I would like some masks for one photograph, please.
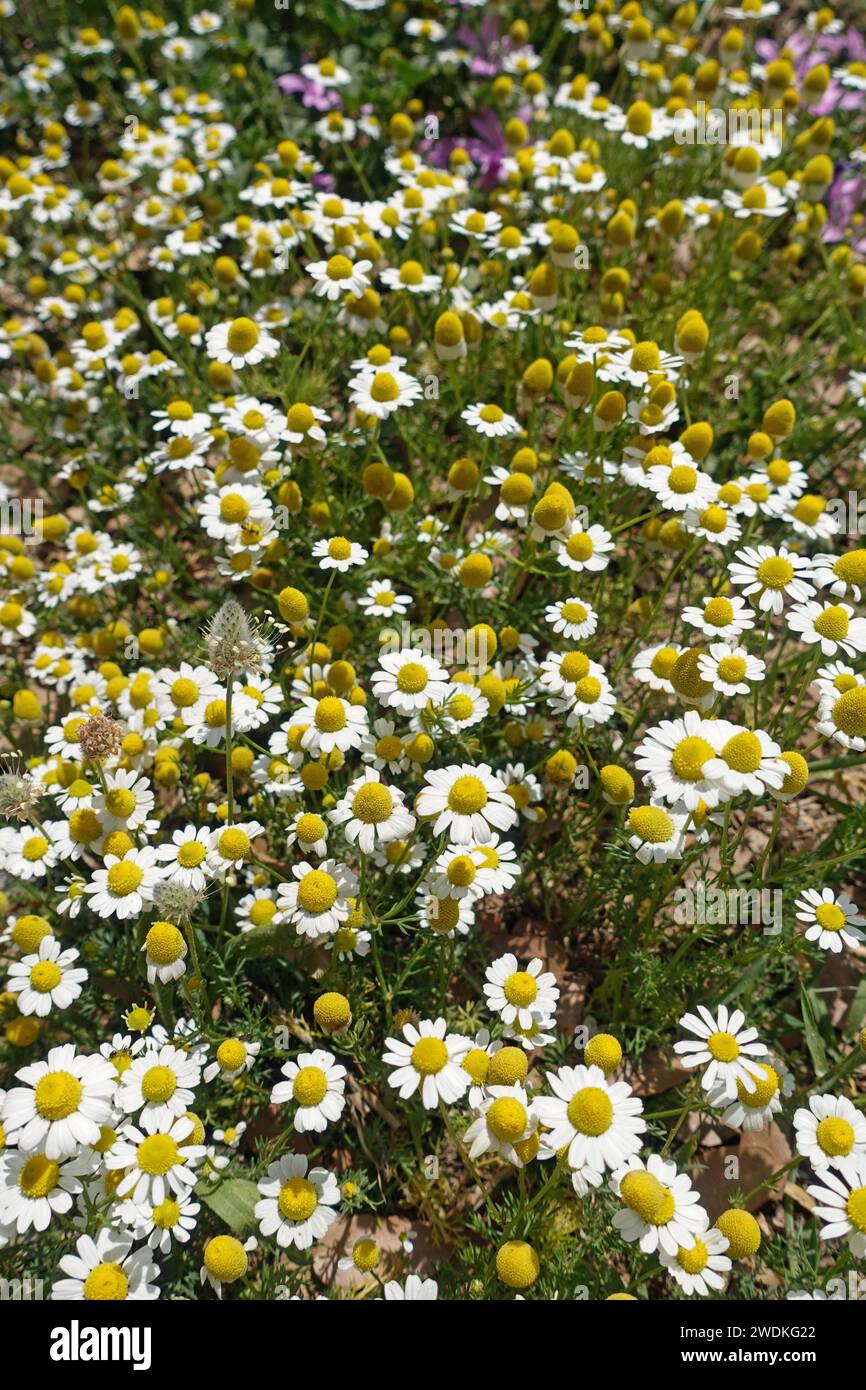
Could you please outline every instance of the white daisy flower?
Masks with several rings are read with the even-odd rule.
[[[379,665],[372,677],[372,691],[379,703],[407,715],[425,709],[428,704],[439,705],[444,701],[449,681],[447,672],[436,659],[417,648],[405,648],[395,652],[389,652],[379,655]]]
[[[848,1097],[829,1094],[809,1096],[808,1107],[798,1108],[794,1114],[795,1143],[796,1151],[810,1162],[817,1172],[830,1167],[843,1169],[850,1158],[861,1159],[866,1157],[866,1117],[856,1108]]]
[[[762,612],[781,615],[786,599],[798,603],[803,603],[812,598],[811,561],[781,546],[777,550],[767,544],[756,547],[748,547],[738,552],[728,567],[731,583],[742,588],[745,597],[756,596],[755,602]],[[720,631],[717,635],[725,637],[739,635]]]
[[[236,371],[276,356],[279,351],[279,342],[265,330],[248,317],[240,317],[219,324],[207,331],[205,342],[208,356],[229,366]]]
[[[855,617],[853,608],[847,603],[829,603],[818,601],[811,601],[792,606],[787,615],[788,626],[800,635],[800,640],[808,645],[819,644],[824,656],[833,656],[839,651],[852,658],[866,651],[866,618]]]
[[[618,1169],[632,1155],[638,1152],[646,1125],[642,1115],[642,1102],[624,1081],[608,1081],[600,1067],[579,1065],[574,1067],[565,1066],[545,1074],[546,1083],[554,1093],[552,1097],[541,1096],[535,1102],[536,1115],[548,1132],[545,1137],[546,1145],[555,1152],[566,1147],[569,1166],[578,1172],[600,1176],[607,1170]]]
[[[17,1004],[20,1014],[47,1017],[52,1008],[60,1010],[68,1008],[81,993],[83,983],[88,977],[87,969],[75,967],[74,962],[79,959],[79,952],[73,949],[62,950],[59,942],[51,936],[44,936],[37,952],[26,956],[10,965],[6,989],[17,996]]]
[[[866,934],[861,928],[866,927],[866,920],[859,914],[857,906],[845,893],[837,894],[828,887],[821,890],[807,889],[795,899],[795,914],[798,921],[806,924],[805,939],[816,942],[820,948],[837,954],[841,952],[843,945],[855,949],[866,940]]]
[[[150,1249],[146,1246],[132,1250],[134,1236],[104,1226],[95,1238],[84,1234],[76,1240],[75,1253],[62,1256],[58,1266],[66,1277],[58,1280],[52,1286],[50,1298],[54,1301],[136,1301],[153,1300],[159,1297],[158,1285],[159,1267],[152,1261]]]
[[[201,1070],[197,1060],[185,1051],[169,1043],[135,1058],[121,1076],[115,1100],[120,1109],[127,1113],[141,1112],[141,1118],[150,1117],[158,1125],[168,1124],[173,1119],[192,1109],[195,1089],[201,1080]]]
[[[350,900],[358,893],[358,879],[351,869],[328,858],[315,866],[305,862],[291,866],[295,882],[281,883],[278,888],[279,905],[300,935],[308,936],[312,939],[336,932],[352,911]]]
[[[343,833],[350,844],[356,843],[363,853],[370,854],[378,842],[380,846],[396,839],[406,840],[412,833],[416,823],[415,818],[404,806],[404,793],[397,788],[384,785],[376,769],[368,768],[360,776],[350,783],[343,797],[327,815],[334,824],[343,825]]]
[[[262,1237],[276,1236],[277,1245],[282,1248],[293,1246],[300,1250],[308,1249],[323,1237],[336,1219],[335,1208],[341,1196],[335,1175],[320,1167],[309,1169],[306,1156],[288,1154],[269,1165],[266,1176],[257,1184],[262,1197],[256,1204],[255,1214]]]
[[[90,1170],[88,1162],[79,1157],[60,1163],[42,1153],[34,1153],[8,1148],[0,1156],[0,1226],[12,1226],[20,1237],[31,1228],[38,1233],[46,1230],[54,1216],[67,1214],[73,1206],[73,1195],[82,1191],[80,1175]]]
[[[635,806],[628,811],[627,828],[631,833],[629,842],[641,863],[665,864],[668,860],[681,858],[685,847],[684,827],[688,818],[685,814],[653,804],[643,806]]]
[[[176,882],[198,891],[205,887],[209,872],[207,857],[213,832],[208,826],[198,827],[189,823],[184,829],[174,830],[170,843],[164,843],[158,846],[156,852],[158,859],[163,861],[162,875],[167,881]]]
[[[676,1257],[679,1250],[691,1251],[699,1238],[705,1242],[709,1219],[687,1174],[678,1174],[675,1163],[653,1153],[645,1162],[633,1155],[611,1178],[611,1186],[626,1206],[613,1217],[613,1226],[625,1240],[638,1243],[644,1254],[665,1253]]]
[[[193,1121],[185,1114],[159,1122],[145,1109],[140,1116],[138,1125],[126,1124],[119,1129],[117,1142],[103,1158],[108,1171],[123,1170],[116,1189],[119,1197],[128,1197],[139,1206],[149,1202],[158,1207],[171,1193],[180,1198],[186,1197],[197,1181],[195,1170],[205,1156],[205,1147],[191,1143],[194,1127]]]
[[[391,1070],[388,1079],[389,1086],[398,1091],[401,1100],[407,1100],[420,1089],[422,1104],[427,1109],[435,1109],[440,1102],[450,1105],[458,1101],[469,1087],[470,1079],[459,1063],[470,1044],[468,1039],[460,1034],[446,1033],[446,1021],[441,1018],[434,1020],[422,1020],[416,1028],[411,1022],[402,1028],[403,1040],[392,1037],[387,1038],[383,1061]]]
[[[471,1160],[489,1152],[500,1156],[517,1168],[523,1167],[525,1161],[534,1156],[529,1150],[537,1145],[532,1143],[538,1123],[534,1105],[521,1083],[489,1086],[479,1108],[480,1113],[467,1128],[464,1138]]]
[[[718,1087],[730,1101],[736,1100],[738,1083],[748,1092],[753,1092],[765,1076],[762,1060],[768,1054],[766,1046],[757,1040],[757,1029],[744,1027],[745,1016],[739,1009],[729,1013],[728,1006],[721,1004],[715,1016],[703,1005],[698,1005],[697,1014],[687,1013],[679,1020],[681,1026],[694,1035],[694,1039],[684,1039],[674,1044],[674,1049],[687,1069],[706,1066],[701,1085],[709,1093]]]
[[[447,832],[454,843],[463,845],[484,840],[492,830],[507,831],[517,822],[518,812],[504,785],[485,762],[476,767],[470,764],[455,765],[425,773],[425,784],[416,801],[416,809],[422,818],[434,818],[433,833],[438,835]]]
[[[28,1065],[16,1072],[16,1079],[24,1084],[10,1090],[6,1096],[3,1113],[3,1126],[8,1136],[16,1136],[19,1150],[28,1152],[39,1149],[49,1158],[60,1159],[76,1153],[82,1145],[98,1143],[102,1126],[109,1123],[112,1113],[112,1100],[117,1078],[113,1066],[98,1055],[77,1054],[73,1043],[50,1049],[46,1060]]]
[[[461,410],[461,418],[481,435],[488,438],[501,438],[519,433],[520,427],[515,417],[503,411],[501,407],[491,403],[478,402]]]
[[[318,559],[320,568],[324,570],[332,569],[344,574],[353,566],[363,565],[368,558],[368,553],[358,542],[351,542],[341,536],[336,536],[329,539],[322,539],[314,543],[312,551],[313,558]]]
[[[710,1297],[725,1288],[727,1276],[732,1267],[732,1261],[726,1254],[729,1243],[726,1237],[714,1227],[709,1227],[695,1237],[694,1245],[689,1249],[679,1249],[673,1253],[663,1249],[659,1253],[660,1262],[688,1296]]]
[[[120,920],[138,916],[153,899],[154,889],[160,878],[160,872],[156,865],[156,851],[150,847],[128,850],[122,858],[109,854],[105,860],[106,867],[95,871],[92,879],[85,887],[85,893],[90,895],[90,909],[101,917],[115,916]]]
[[[537,957],[531,960],[523,971],[519,967],[517,957],[511,953],[506,953],[491,964],[485,972],[484,996],[487,1008],[492,1012],[498,1013],[506,1025],[516,1022],[523,1028],[529,1028],[536,1017],[554,1014],[560,993],[554,975],[543,971],[543,961]]]
[[[276,1084],[272,1089],[270,1099],[273,1104],[295,1103],[294,1128],[299,1133],[323,1133],[330,1123],[336,1123],[345,1107],[345,1086],[346,1068],[336,1063],[334,1055],[320,1048],[310,1053],[301,1053],[296,1059],[286,1062],[281,1069],[281,1074],[288,1079]]]
[[[807,1188],[808,1194],[815,1199],[814,1216],[825,1223],[820,1230],[821,1239],[830,1240],[845,1236],[850,1250],[856,1259],[862,1259],[866,1253],[866,1156],[848,1157],[836,1172],[828,1167],[822,1168],[820,1178],[824,1186],[814,1185]]]

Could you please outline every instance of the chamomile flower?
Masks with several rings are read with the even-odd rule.
[[[819,948],[837,954],[842,951],[843,945],[855,949],[866,940],[866,932],[860,929],[866,927],[866,920],[859,913],[856,905],[845,893],[837,894],[829,888],[804,890],[795,900],[795,917],[806,925],[805,938],[816,943]]]
[[[417,648],[404,648],[396,652],[382,653],[379,658],[379,665],[372,678],[373,693],[380,704],[406,715],[425,709],[430,702],[435,705],[443,703],[448,686],[448,675],[444,668],[436,659]]]
[[[172,1194],[179,1198],[185,1198],[198,1179],[195,1170],[204,1157],[205,1147],[191,1143],[195,1123],[185,1114],[159,1121],[145,1109],[139,1117],[138,1125],[126,1124],[119,1129],[117,1142],[105,1156],[104,1161],[108,1171],[122,1170],[117,1186],[118,1197],[128,1197],[139,1206],[149,1201],[156,1207]]]
[[[725,1288],[727,1277],[732,1267],[732,1261],[726,1253],[729,1243],[726,1237],[715,1227],[709,1227],[695,1237],[694,1244],[688,1249],[680,1248],[674,1253],[662,1249],[658,1257],[664,1267],[688,1296],[710,1297]]]
[[[16,1072],[16,1079],[23,1084],[10,1090],[6,1095],[3,1112],[3,1125],[7,1135],[14,1135],[22,1152],[42,1151],[50,1159],[61,1159],[77,1152],[81,1145],[97,1143],[101,1127],[110,1121],[116,1076],[113,1066],[98,1055],[77,1054],[74,1044],[64,1044],[50,1050],[45,1060],[30,1064]]]
[[[469,1126],[464,1135],[464,1142],[468,1148],[471,1160],[490,1153],[500,1156],[517,1168],[523,1167],[525,1161],[533,1156],[531,1148],[537,1148],[534,1137],[538,1122],[535,1113],[534,1104],[521,1083],[508,1086],[489,1086],[479,1106],[480,1113]]]
[[[712,643],[708,652],[699,654],[697,666],[700,677],[711,684],[715,690],[728,698],[748,694],[751,685],[762,681],[766,673],[766,664],[748,653],[747,648],[731,646],[725,643]]]
[[[322,539],[315,543],[312,550],[313,557],[319,561],[319,567],[324,570],[334,570],[345,574],[351,567],[363,565],[368,558],[368,553],[358,542],[351,542],[343,536],[334,536],[330,540]]]
[[[445,1019],[423,1020],[417,1025],[406,1023],[402,1028],[403,1038],[387,1037],[383,1061],[391,1069],[387,1083],[397,1091],[402,1100],[407,1100],[420,1090],[422,1104],[427,1109],[435,1109],[440,1102],[450,1106],[462,1097],[470,1085],[470,1078],[460,1065],[461,1058],[470,1044],[468,1039],[456,1033],[448,1033]]]
[[[824,656],[833,656],[839,651],[852,658],[866,651],[866,618],[855,617],[853,608],[848,603],[829,603],[818,601],[810,601],[792,606],[787,615],[788,626],[800,635],[800,640],[807,644],[819,644]]]
[[[516,419],[494,403],[477,402],[461,411],[461,418],[481,435],[487,438],[503,438],[519,433],[519,425]]]
[[[350,783],[344,796],[328,814],[331,821],[342,826],[345,837],[352,844],[356,843],[363,853],[370,854],[377,844],[382,845],[396,839],[404,840],[415,830],[415,818],[403,805],[404,793],[397,788],[385,785],[378,771],[369,767],[361,776]]]
[[[47,1017],[52,1009],[65,1010],[79,997],[88,973],[86,969],[74,966],[80,955],[75,949],[62,950],[59,942],[50,935],[42,938],[37,953],[24,956],[21,960],[10,965],[6,988],[8,992],[17,995],[18,1010],[23,1016],[34,1015],[41,1018]]]
[[[752,597],[761,612],[781,615],[786,601],[802,604],[811,598],[814,592],[811,580],[811,561],[782,546],[777,549],[767,545],[749,547],[737,552],[735,558],[728,567],[731,583],[742,588],[745,597]],[[719,631],[720,638],[739,634]]]
[[[724,1083],[720,1083],[718,1093],[710,1092],[709,1104],[723,1106],[722,1123],[749,1132],[759,1132],[772,1121],[774,1116],[782,1112],[784,1099],[791,1095],[794,1085],[793,1075],[777,1056],[770,1054],[760,1065],[760,1075],[755,1076],[755,1090],[747,1090],[741,1080],[737,1082],[737,1096],[733,1103],[729,1101]]]
[[[345,1086],[346,1068],[338,1064],[333,1054],[319,1048],[284,1064],[280,1072],[287,1079],[273,1086],[270,1098],[273,1104],[295,1103],[294,1128],[299,1133],[323,1133],[328,1125],[338,1121],[345,1106]]]
[[[665,864],[668,860],[681,858],[685,847],[685,836],[684,832],[687,816],[673,809],[668,810],[656,803],[644,806],[635,806],[629,810],[626,824],[630,834],[629,843],[641,863]]]
[[[201,1071],[198,1062],[184,1051],[171,1044],[166,1044],[155,1050],[149,1050],[134,1059],[121,1076],[115,1099],[119,1108],[128,1114],[141,1112],[141,1118],[150,1117],[158,1124],[166,1123],[188,1111],[193,1105],[195,1088],[200,1083]]]
[[[433,833],[437,835],[447,832],[454,843],[463,845],[482,840],[493,830],[506,832],[517,822],[518,812],[503,783],[484,762],[476,766],[466,763],[425,773],[425,784],[415,802],[420,817],[433,819]]]
[[[132,1250],[134,1236],[105,1225],[94,1238],[86,1234],[77,1239],[74,1254],[62,1255],[58,1267],[65,1277],[57,1280],[52,1286],[50,1298],[54,1301],[147,1301],[159,1298],[159,1267],[154,1263],[148,1245]]]
[[[845,1237],[850,1250],[856,1259],[861,1259],[866,1253],[866,1156],[860,1154],[846,1158],[836,1170],[824,1166],[820,1171],[821,1185],[813,1185],[807,1188],[808,1194],[815,1199],[813,1214],[823,1224],[819,1232],[822,1239],[829,1240]]]
[[[866,1157],[866,1118],[852,1103],[848,1097],[829,1094],[812,1094],[808,1100],[808,1107],[800,1107],[794,1112],[795,1145],[797,1152],[805,1158],[818,1173],[829,1167],[840,1169],[845,1167],[849,1159]]]
[[[358,880],[350,868],[327,858],[315,866],[305,862],[291,866],[295,882],[280,883],[278,890],[279,906],[299,934],[313,939],[336,932],[352,911],[350,900],[357,894]]]
[[[236,371],[275,357],[279,351],[279,341],[248,317],[241,317],[218,324],[206,333],[206,349],[209,356],[218,362],[226,364]]]
[[[652,1153],[645,1162],[633,1155],[613,1175],[610,1185],[626,1206],[613,1217],[613,1226],[626,1241],[637,1242],[644,1254],[663,1253],[676,1257],[680,1251],[693,1251],[698,1239],[704,1240],[709,1224],[708,1215],[700,1204],[699,1194],[693,1189],[687,1173],[678,1173],[674,1162]]]
[[[121,857],[109,854],[105,860],[106,867],[95,871],[92,879],[85,887],[85,893],[90,895],[90,909],[102,918],[115,916],[121,921],[138,916],[153,899],[155,887],[161,876],[156,864],[156,851],[150,847],[129,850]]]
[[[547,1131],[546,1144],[555,1151],[566,1148],[569,1166],[578,1172],[587,1171],[598,1176],[609,1170],[617,1169],[640,1148],[640,1136],[647,1128],[642,1116],[642,1103],[625,1082],[608,1080],[600,1067],[579,1065],[575,1067],[566,1066],[546,1073],[545,1080],[554,1096],[540,1096],[535,1103],[536,1115]]]
[[[484,994],[487,1008],[500,1016],[506,1026],[516,1022],[522,1027],[529,1028],[536,1016],[549,1016],[555,1012],[559,991],[554,974],[544,971],[542,959],[534,958],[521,970],[516,956],[507,952],[491,964],[485,972]]]
[[[11,1148],[0,1154],[0,1226],[12,1226],[19,1236],[31,1229],[38,1233],[46,1230],[55,1215],[64,1215],[73,1207],[73,1195],[81,1191],[80,1175],[88,1169],[86,1163],[74,1158],[61,1163],[41,1153],[29,1153]]]
[[[731,1101],[736,1100],[738,1083],[751,1094],[765,1078],[763,1059],[767,1054],[766,1045],[759,1041],[756,1028],[744,1027],[746,1016],[739,1010],[730,1011],[723,1003],[718,1008],[715,1016],[703,1005],[697,1005],[697,1013],[686,1013],[680,1020],[680,1025],[695,1036],[674,1043],[674,1051],[687,1069],[705,1067],[701,1080],[702,1088],[709,1093],[718,1088]]]
[[[309,1168],[306,1156],[289,1154],[270,1164],[265,1177],[257,1183],[261,1198],[256,1204],[255,1213],[261,1235],[267,1238],[275,1236],[277,1245],[282,1249],[293,1246],[300,1250],[306,1250],[323,1238],[337,1217],[336,1208],[340,1198],[340,1190],[334,1175],[321,1167]]]

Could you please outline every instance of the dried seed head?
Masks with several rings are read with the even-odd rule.
[[[22,760],[15,755],[11,755],[0,761],[0,814],[3,818],[25,822],[35,819],[35,808],[41,794],[41,787],[31,776]]]
[[[272,656],[272,646],[267,633],[255,620],[248,617],[239,603],[230,598],[221,607],[211,620],[203,634],[208,651],[210,666],[217,676],[225,680],[242,671],[256,673],[269,664]]]
[[[196,889],[175,881],[164,881],[156,886],[154,893],[154,905],[161,919],[177,925],[189,922],[205,897],[204,891]]]
[[[95,715],[90,718],[80,727],[78,739],[82,755],[87,759],[93,761],[102,761],[114,755],[119,751],[125,730],[121,724],[107,716]]]

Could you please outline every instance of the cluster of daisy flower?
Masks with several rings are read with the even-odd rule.
[[[761,1285],[819,1297],[826,1270],[855,1269],[866,1254],[863,755],[866,751],[866,547],[856,490],[866,474],[865,40],[845,15],[817,9],[799,26],[772,3],[545,2],[532,8],[299,1],[291,33],[241,0],[203,10],[121,8],[98,29],[60,21],[51,44],[13,0],[0,0],[5,57],[0,89],[0,616],[0,970],[0,1248],[10,1270],[31,1272],[49,1250],[53,1299],[120,1300],[167,1296],[452,1298],[741,1296]],[[741,916],[683,922],[674,905],[702,884],[729,898],[779,896],[778,930]],[[786,1156],[755,1183],[715,1191],[702,1176],[716,1150],[739,1160],[760,1133]],[[807,1162],[815,1183],[783,1185]]]

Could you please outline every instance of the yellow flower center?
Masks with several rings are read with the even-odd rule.
[[[177,1080],[170,1068],[160,1065],[149,1068],[142,1079],[142,1093],[146,1101],[160,1103],[169,1100],[177,1088]]]
[[[302,1222],[311,1217],[317,1206],[318,1196],[316,1188],[312,1182],[304,1178],[290,1178],[281,1188],[278,1198],[278,1206],[283,1217],[289,1222]]]
[[[198,867],[206,857],[206,848],[199,840],[185,842],[179,849],[177,856],[178,863],[185,868],[191,868]]]
[[[673,770],[682,780],[692,781],[701,780],[704,764],[715,756],[712,746],[704,739],[698,736],[688,736],[679,742],[673,751],[671,762]]]
[[[446,1066],[448,1059],[447,1047],[441,1039],[433,1037],[423,1037],[413,1047],[411,1058],[412,1066],[423,1076],[438,1074]]]
[[[19,1173],[18,1181],[19,1189],[26,1198],[33,1200],[47,1197],[56,1186],[60,1175],[60,1167],[58,1163],[41,1154],[35,1154],[26,1161]]]
[[[259,341],[260,336],[259,329],[253,321],[245,316],[233,320],[228,330],[227,343],[232,352],[239,355],[243,355],[250,351]]]
[[[726,1031],[715,1031],[707,1041],[707,1046],[711,1055],[715,1060],[728,1063],[736,1059],[739,1055],[740,1049],[736,1038],[730,1033]]]
[[[111,893],[117,897],[125,897],[136,891],[143,879],[143,871],[134,863],[121,862],[112,866],[107,873],[107,885]]]
[[[674,838],[674,825],[670,817],[661,807],[634,807],[629,813],[629,827],[643,842],[665,844]]]
[[[736,684],[743,680],[746,670],[746,663],[743,658],[728,655],[720,660],[718,666],[718,674],[721,680],[729,684]]]
[[[146,1137],[137,1147],[137,1164],[142,1173],[152,1176],[162,1176],[169,1172],[177,1163],[183,1161],[176,1142],[169,1135],[157,1133]]]
[[[849,616],[845,608],[840,605],[831,605],[822,612],[815,621],[815,629],[821,636],[834,641],[841,641],[847,636],[849,628]]]
[[[31,987],[39,993],[48,993],[61,983],[62,973],[55,961],[43,961],[32,967],[29,978]]]
[[[317,705],[314,716],[314,721],[317,729],[322,732],[336,732],[344,728],[347,718],[343,702],[335,696],[327,696],[320,700]]]
[[[861,1186],[851,1191],[846,1204],[847,1214],[853,1226],[861,1233],[866,1233],[866,1186]]]
[[[760,1064],[763,1075],[759,1077],[752,1076],[756,1086],[753,1092],[748,1092],[741,1079],[737,1079],[737,1090],[740,1101],[749,1108],[760,1109],[767,1105],[779,1091],[780,1081],[778,1074],[773,1067],[767,1064]]]
[[[244,1065],[246,1058],[246,1048],[243,1042],[237,1039],[227,1039],[220,1044],[217,1050],[216,1057],[220,1067],[224,1071],[232,1072],[238,1070]]]
[[[709,1258],[709,1253],[707,1247],[700,1239],[696,1239],[694,1246],[690,1249],[678,1248],[677,1257],[679,1264],[686,1273],[693,1275],[700,1274],[706,1266]]]
[[[40,1079],[35,1088],[34,1100],[37,1113],[43,1118],[52,1122],[66,1118],[76,1110],[82,1097],[83,1089],[77,1078],[70,1073],[63,1071],[50,1072]]]
[[[756,574],[759,581],[766,589],[783,590],[794,577],[794,568],[786,558],[779,556],[771,556],[761,561],[757,568]]]
[[[126,1299],[128,1288],[128,1278],[120,1266],[110,1262],[102,1262],[94,1267],[86,1277],[83,1291],[85,1301],[121,1301]]]
[[[762,757],[762,751],[760,742],[755,734],[748,730],[744,730],[734,736],[725,743],[720,756],[733,769],[742,773],[754,773],[760,765]]]
[[[338,891],[336,882],[330,874],[320,870],[312,870],[300,880],[298,888],[298,903],[306,913],[316,915],[328,911],[336,900]]]
[[[354,795],[352,803],[352,814],[366,824],[376,824],[386,821],[393,813],[394,803],[390,791],[380,783],[371,781],[363,784]]]
[[[816,922],[825,930],[836,932],[840,931],[845,925],[847,920],[845,914],[835,903],[822,903],[816,910],[815,914]]]
[[[855,1142],[855,1136],[853,1128],[849,1122],[840,1117],[826,1117],[818,1123],[816,1130],[816,1136],[819,1146],[826,1155],[834,1157],[840,1157],[847,1156],[851,1151]]]
[[[454,812],[463,815],[478,813],[488,802],[488,794],[481,780],[475,776],[470,774],[458,777],[453,784],[448,794],[448,806]]]
[[[525,1107],[513,1097],[501,1097],[494,1101],[487,1113],[486,1119],[488,1128],[497,1139],[505,1143],[512,1143],[523,1135],[527,1124],[527,1113]]]
[[[569,1121],[578,1132],[587,1136],[597,1137],[606,1132],[610,1127],[613,1117],[613,1106],[607,1092],[598,1087],[588,1086],[576,1092],[568,1103],[567,1112]]]
[[[327,1079],[323,1070],[316,1066],[307,1066],[300,1069],[295,1078],[293,1085],[293,1098],[302,1106],[317,1106],[327,1094]]]

